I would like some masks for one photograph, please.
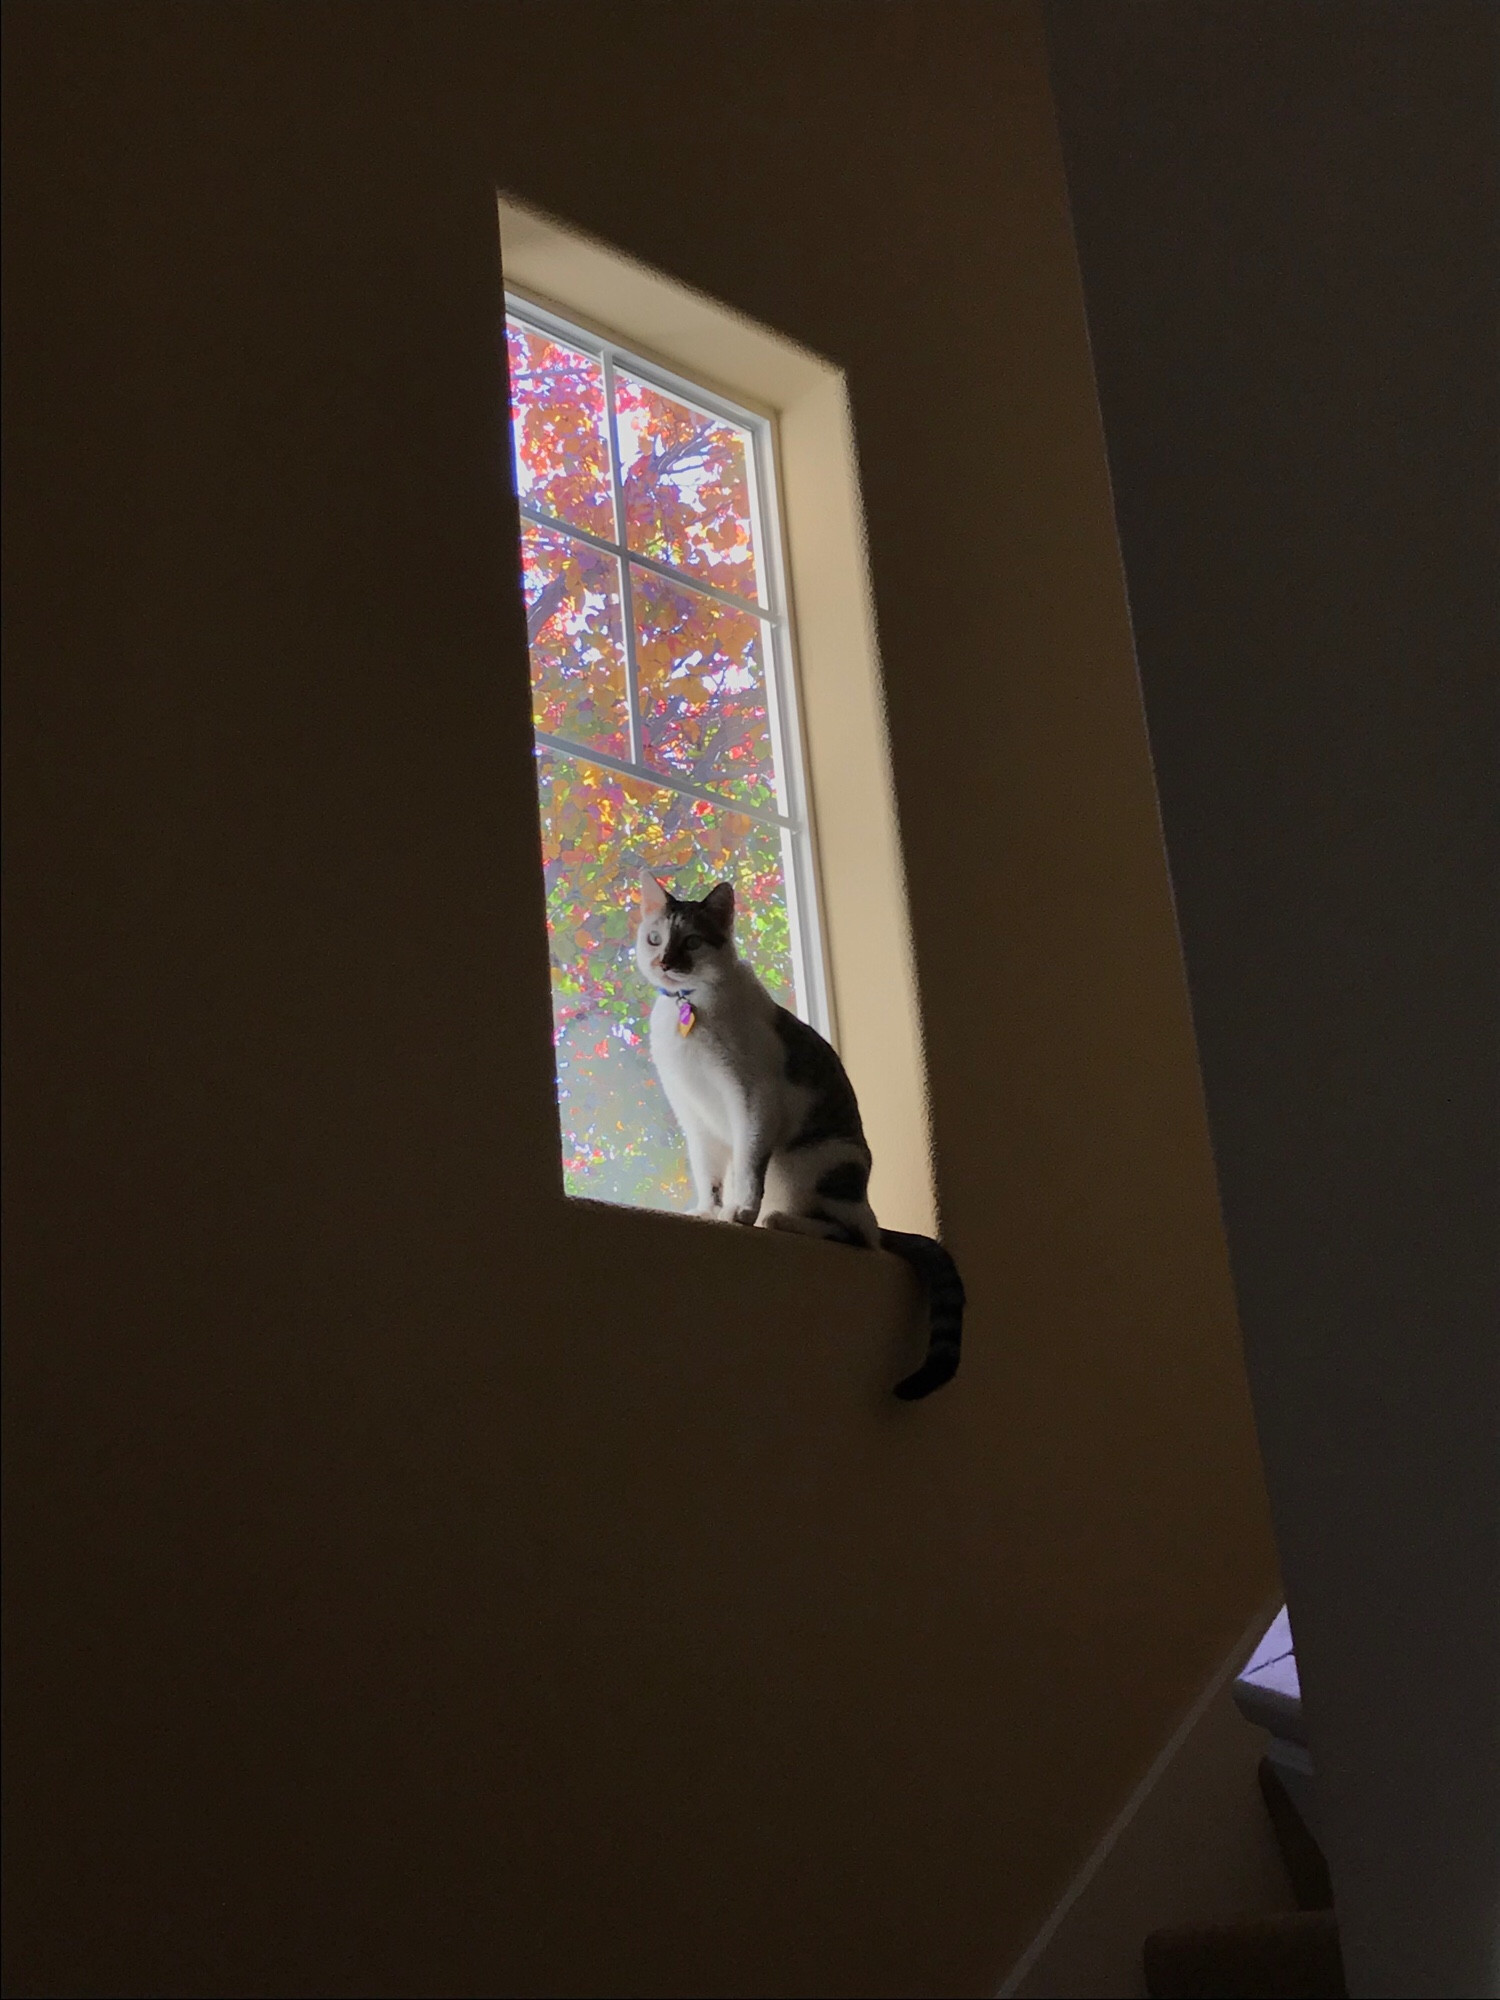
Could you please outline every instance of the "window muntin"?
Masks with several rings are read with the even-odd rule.
[[[682,1142],[649,1060],[645,1023],[652,999],[633,964],[633,910],[637,875],[648,866],[686,896],[728,877],[737,887],[739,948],[779,1000],[826,1030],[812,891],[813,873],[797,741],[790,637],[781,583],[770,424],[751,413],[515,296],[507,314],[515,480],[520,506],[565,1188],[571,1193],[648,1207],[683,1207],[690,1196]]]

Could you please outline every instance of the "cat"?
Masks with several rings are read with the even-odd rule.
[[[641,875],[636,964],[658,993],[650,1019],[651,1057],[685,1138],[700,1217],[789,1231],[894,1253],[914,1268],[928,1298],[929,1348],[923,1364],[894,1389],[899,1398],[915,1401],[950,1380],[958,1368],[965,1293],[948,1250],[929,1237],[881,1229],[867,1199],[871,1158],[852,1085],[836,1052],[814,1029],[776,1002],[734,950],[734,885],[722,881],[700,901],[679,900],[648,872]]]

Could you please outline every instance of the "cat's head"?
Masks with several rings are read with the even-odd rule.
[[[640,877],[639,916],[636,944],[637,963],[644,976],[660,990],[689,993],[715,986],[734,959],[732,936],[735,900],[732,883],[720,882],[700,901],[678,900],[648,871]]]

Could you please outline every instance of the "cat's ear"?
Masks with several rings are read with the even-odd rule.
[[[735,895],[732,882],[721,882],[715,886],[703,900],[702,907],[712,920],[726,935],[732,930],[735,910]]]
[[[648,920],[660,916],[665,910],[668,898],[664,886],[648,871],[643,871],[640,877],[639,892],[642,920]]]

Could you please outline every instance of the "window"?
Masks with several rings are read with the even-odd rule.
[[[738,948],[779,1001],[827,1031],[777,518],[769,421],[519,298],[507,298],[515,478],[520,507],[565,1188],[568,1193],[651,1207],[684,1207],[690,1196],[683,1145],[649,1059],[645,1023],[652,997],[633,964],[634,906],[638,873],[649,867],[681,895],[700,896],[719,878],[736,885]]]
[[[837,362],[506,192],[496,197],[501,260],[522,331],[547,335],[598,368],[580,415],[602,476],[608,442],[603,367],[606,345],[583,328],[609,328],[611,370],[658,389],[689,409],[717,415],[755,447],[745,469],[761,496],[772,495],[769,427],[753,413],[775,412],[775,510],[751,514],[753,546],[777,566],[757,587],[777,593],[782,560],[796,604],[796,678],[784,645],[775,653],[778,737],[805,761],[777,774],[788,793],[791,861],[783,841],[781,868],[787,903],[786,949],[798,1006],[836,1043],[854,1081],[873,1154],[872,1203],[886,1225],[935,1234],[937,1217],[919,1008],[849,387]],[[648,1126],[621,1091],[600,1145],[568,1171],[568,1186],[590,1194],[640,1199],[628,1181],[607,1184],[601,1170],[629,1130],[671,1136],[643,1048],[601,1030],[583,1050],[635,1048],[635,1077],[655,1123]],[[618,987],[621,1026],[641,1033],[647,997],[627,969],[628,984]],[[802,771],[816,807],[817,932],[813,927]],[[672,773],[619,772],[661,798]],[[568,520],[528,490],[522,498],[568,532]],[[764,827],[735,800],[722,810]],[[599,553],[618,557],[619,543],[607,534]],[[635,810],[634,796],[621,787],[620,810]],[[601,757],[564,753],[608,771]],[[645,1200],[671,1201],[647,1185]],[[615,643],[624,652],[623,617]]]

